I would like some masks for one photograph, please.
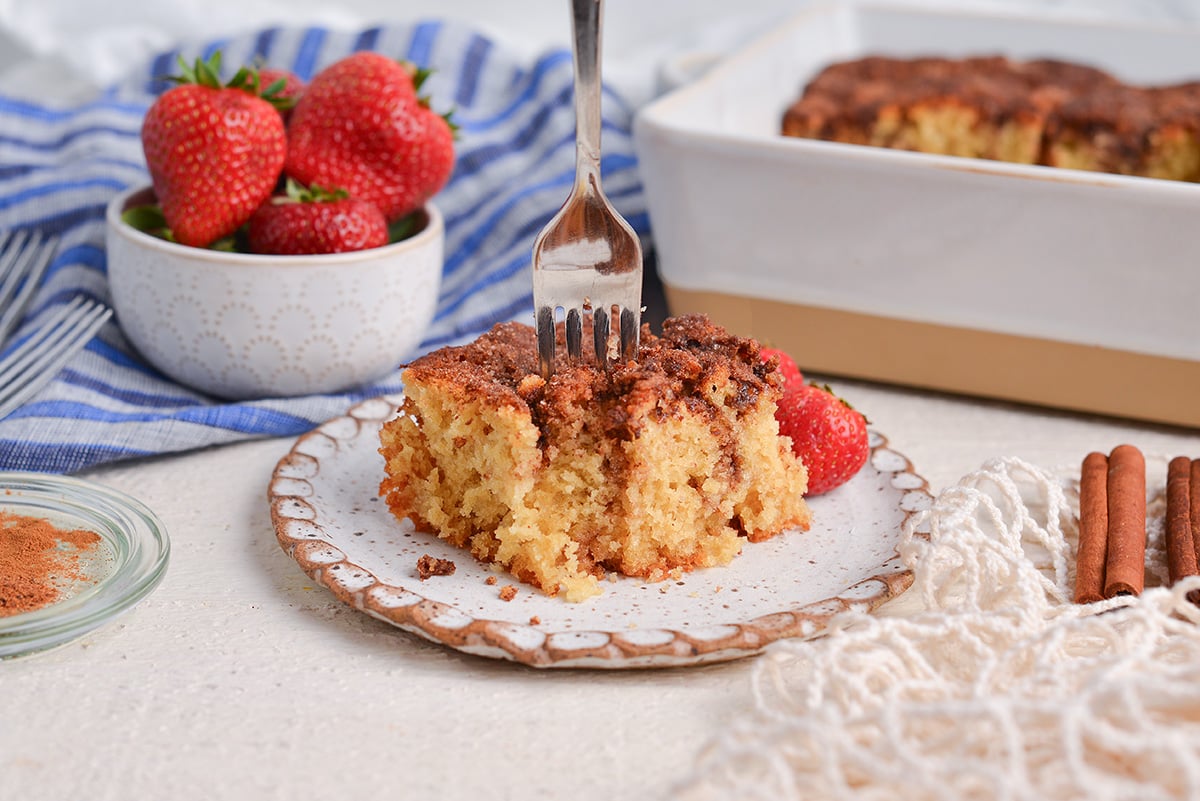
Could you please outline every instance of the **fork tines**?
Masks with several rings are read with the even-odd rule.
[[[54,310],[34,331],[0,362],[0,419],[4,418],[54,378],[71,358],[90,341],[97,331],[112,314],[111,309],[96,300],[78,298]]]
[[[597,366],[606,371],[615,362],[636,360],[639,342],[639,310],[615,305],[609,310],[590,310],[586,307],[566,309],[563,325],[568,360],[576,363],[583,360],[583,328],[590,322],[592,329],[593,349]],[[539,356],[544,377],[548,377],[553,370],[557,347],[556,309],[550,306],[542,306],[537,310],[536,325]],[[612,321],[617,318],[616,332],[614,336]]]
[[[565,309],[562,324],[568,360],[573,363],[583,362],[583,330],[588,325],[592,326],[592,347],[595,365],[605,371],[617,362],[636,360],[641,328],[641,305],[639,296],[634,306],[622,306],[615,304],[607,308],[591,308],[586,301],[582,306]],[[558,340],[557,308],[552,306],[539,306],[536,315],[536,330],[538,334],[538,356],[542,377],[548,379],[554,370]]]
[[[601,313],[593,316],[593,326],[594,340],[598,363],[605,369],[614,360],[628,361],[636,359],[638,347],[640,310],[614,305],[608,313]],[[611,321],[614,317],[618,322],[618,331],[615,341],[611,333]]]
[[[36,288],[57,247],[58,240],[55,236],[21,230],[14,233],[5,233],[0,241],[0,346],[21,319]]]

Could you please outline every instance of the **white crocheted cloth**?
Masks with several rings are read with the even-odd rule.
[[[698,772],[678,792],[682,799],[922,800],[927,799],[1068,799],[1145,801],[1200,798],[1200,612],[1184,595],[1200,587],[1200,579],[1191,578],[1172,589],[1165,588],[1161,486],[1148,500],[1147,590],[1142,595],[1083,606],[1071,604],[1077,525],[1077,478],[1061,478],[1019,460],[995,460],[942,493],[928,512],[907,527],[900,552],[916,576],[911,592],[922,604],[908,616],[846,614],[821,639],[780,643],[761,657],[754,671],[754,710],[733,722],[701,755]]]

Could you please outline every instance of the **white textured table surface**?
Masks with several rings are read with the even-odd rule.
[[[264,498],[268,477],[291,441],[268,440],[97,470],[85,476],[129,493],[153,507],[167,526],[174,546],[171,567],[158,591],[113,624],[60,649],[0,665],[0,798],[170,799],[348,797],[379,792],[402,798],[626,799],[667,797],[723,722],[750,704],[749,660],[699,668],[625,672],[543,671],[457,654],[353,611],[310,581],[276,544]],[[840,381],[838,386],[939,490],[995,455],[1019,456],[1046,467],[1076,464],[1087,451],[1130,440],[1150,454],[1200,454],[1200,434]]]

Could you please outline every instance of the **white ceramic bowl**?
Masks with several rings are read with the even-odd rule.
[[[178,245],[138,231],[120,220],[127,207],[153,201],[152,190],[142,187],[119,194],[107,207],[107,268],[116,316],[127,338],[150,363],[175,380],[209,394],[233,400],[337,392],[377,380],[394,370],[419,344],[435,312],[443,263],[444,228],[441,213],[431,204],[426,207],[427,223],[422,231],[409,239],[380,248],[347,253],[307,256],[277,256],[220,252]]]

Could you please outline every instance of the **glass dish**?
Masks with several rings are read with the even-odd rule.
[[[48,606],[0,618],[0,660],[49,649],[67,642],[109,622],[148,595],[162,579],[169,560],[170,542],[160,519],[142,503],[118,491],[83,480],[64,476],[19,472],[0,472],[0,512],[44,519],[65,530],[84,529],[95,532],[101,538],[95,550],[81,555],[78,573],[82,576],[61,588],[61,598]]]

